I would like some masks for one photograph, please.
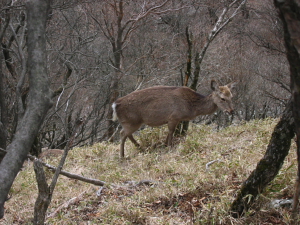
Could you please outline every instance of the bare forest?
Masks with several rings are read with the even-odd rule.
[[[7,222],[16,215],[14,211],[18,206],[5,208],[4,203],[15,204],[15,199],[9,202],[20,185],[20,179],[12,186],[16,177],[34,178],[23,162],[28,158],[32,159],[38,189],[30,190],[38,194],[34,208],[34,224],[44,224],[48,207],[60,173],[70,177],[103,187],[98,190],[99,196],[108,195],[119,185],[109,183],[125,182],[136,175],[134,169],[148,170],[141,162],[149,161],[149,170],[157,172],[146,181],[146,186],[165,185],[175,187],[173,181],[180,178],[182,182],[178,182],[178,190],[174,189],[166,195],[185,196],[182,192],[195,197],[199,184],[196,180],[211,179],[208,166],[223,164],[227,165],[228,175],[210,180],[224,185],[229,182],[225,206],[229,210],[228,202],[232,203],[230,220],[240,219],[263,190],[269,190],[271,181],[277,182],[282,174],[275,178],[282,166],[286,155],[291,165],[283,167],[285,172],[296,166],[295,156],[288,156],[290,148],[295,146],[292,141],[296,133],[298,159],[300,155],[299,142],[299,77],[297,68],[299,63],[298,32],[298,11],[294,11],[300,4],[293,1],[217,0],[190,1],[186,0],[79,0],[2,0],[0,4],[0,166],[0,220],[8,212]],[[227,85],[230,95],[230,106],[227,114],[219,110],[211,115],[199,116],[193,120],[189,131],[187,123],[182,123],[175,132],[177,148],[162,155],[147,152],[143,155],[133,154],[135,148],[130,144],[127,150],[134,157],[121,160],[115,156],[115,146],[120,143],[121,123],[114,120],[112,105],[117,99],[134,91],[159,85],[176,86],[186,86],[205,96],[216,90],[216,84]],[[137,135],[142,147],[146,143],[154,149],[158,146],[153,140],[160,139],[165,130],[151,129],[155,133],[150,135],[143,125]],[[44,158],[43,151],[47,150],[62,156],[56,169],[34,157]],[[69,170],[71,164],[93,177],[100,176],[99,180],[61,171],[65,161]],[[220,206],[221,211],[197,210],[188,216],[191,222],[196,221],[195,212],[204,212],[209,221],[212,213],[225,215],[224,207]],[[298,160],[298,174],[295,187],[294,202],[298,202],[300,190],[300,160]],[[84,167],[88,159],[106,157],[101,167],[95,159],[91,160],[92,171]],[[178,121],[187,117],[181,116],[171,130],[169,125],[168,144],[172,143],[173,133]],[[127,136],[132,141],[132,133],[128,133],[121,141],[121,158],[124,158],[124,146]],[[48,186],[48,171],[43,171],[43,165],[56,173]],[[246,161],[232,166],[230,157],[241,159],[242,154]],[[179,159],[172,169],[161,169],[175,158]],[[221,196],[215,199],[205,196],[198,201],[209,200],[221,203]],[[132,174],[120,176],[122,168],[131,169]],[[202,142],[201,137],[193,135],[194,131],[205,136],[208,143]],[[74,150],[70,152],[71,158],[67,160],[68,151],[74,149],[82,149],[84,156]],[[80,192],[84,186],[78,185],[77,193],[92,193],[91,189]],[[215,157],[206,166],[206,171],[201,167],[209,157]],[[260,155],[250,157],[254,162],[248,162],[247,154],[256,154],[256,149]],[[298,204],[293,204],[293,222],[296,216]],[[213,137],[215,133],[227,136],[227,140]],[[190,109],[193,105],[192,100],[184,96]],[[194,177],[189,185],[184,185],[187,177]],[[253,170],[259,158],[265,149],[265,155]],[[196,167],[205,174],[200,178],[200,173],[192,170]],[[248,142],[259,143],[256,147],[247,146]],[[292,187],[290,179],[285,178],[287,187]],[[119,165],[109,170],[111,161]],[[189,165],[185,160],[189,157],[194,160]],[[165,182],[169,170],[171,182]],[[155,212],[159,207],[147,207]],[[75,155],[84,161],[81,165]],[[143,174],[139,173],[138,180],[142,180]],[[190,139],[179,135],[189,134]],[[109,179],[107,170],[114,176]],[[51,212],[58,203],[54,201]],[[156,150],[165,151],[160,145]],[[260,128],[257,121],[266,126]],[[131,168],[135,161],[139,166]],[[209,186],[203,193],[211,191]],[[161,200],[153,202],[161,204]]]
[[[117,98],[138,89],[159,85],[190,86],[195,84],[194,79],[197,78],[195,89],[202,94],[210,94],[210,80],[216,78],[221,84],[238,81],[233,100],[236,112],[234,116],[228,116],[218,112],[212,116],[199,117],[195,122],[216,123],[220,126],[225,126],[231,123],[260,118],[277,117],[282,113],[289,95],[289,86],[288,66],[285,54],[282,26],[271,0],[265,1],[235,1],[235,5],[229,5],[234,1],[196,1],[174,0],[139,1],[65,1],[56,0],[51,2],[51,8],[47,21],[46,43],[47,55],[47,73],[53,93],[53,105],[46,117],[32,148],[32,153],[38,155],[42,148],[50,148],[63,149],[76,126],[78,126],[72,146],[88,145],[106,140],[117,140],[118,134],[114,132],[118,126],[111,121],[111,103]],[[1,62],[1,140],[3,148],[12,141],[20,116],[26,107],[29,88],[27,73],[27,61],[28,57],[26,43],[27,27],[23,1],[1,1],[1,43],[2,47]],[[213,33],[222,13],[227,6],[228,11],[221,22],[230,19],[217,33],[212,41],[208,36]],[[202,57],[204,46],[207,48]]]

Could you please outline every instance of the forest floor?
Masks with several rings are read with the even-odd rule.
[[[177,138],[175,147],[170,149],[161,145],[166,136],[167,128],[146,128],[139,132],[136,136],[143,150],[136,149],[131,142],[127,141],[125,148],[126,160],[120,162],[119,155],[119,144],[101,143],[90,146],[72,149],[69,154],[63,170],[87,177],[101,180],[107,183],[103,188],[90,184],[60,176],[48,212],[46,224],[147,224],[151,225],[172,224],[289,224],[291,215],[290,208],[273,208],[270,202],[275,199],[290,199],[293,195],[297,164],[294,142],[282,168],[276,178],[258,198],[252,208],[244,217],[236,219],[231,217],[228,212],[231,204],[243,182],[255,168],[258,162],[263,156],[268,144],[272,131],[278,120],[274,119],[256,120],[218,130],[213,126],[191,124],[186,138]],[[24,163],[24,168],[18,175],[10,193],[10,199],[6,204],[6,213],[4,219],[0,220],[0,225],[13,224],[31,224],[34,205],[37,195],[37,187],[32,162]],[[52,156],[44,159],[47,163],[56,166],[61,156]],[[51,180],[52,172],[46,170],[47,177]]]

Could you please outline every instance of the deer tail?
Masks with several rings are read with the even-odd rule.
[[[113,114],[112,120],[114,121],[117,121],[118,117],[117,118],[116,108],[116,104],[115,102],[112,104]]]

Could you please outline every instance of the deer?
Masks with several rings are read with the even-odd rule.
[[[208,115],[213,113],[219,108],[229,114],[233,114],[234,110],[232,104],[232,94],[231,89],[235,86],[236,82],[232,82],[224,86],[219,86],[218,82],[214,78],[211,82],[211,87],[212,93],[206,96],[202,95],[191,89],[185,86],[157,86],[135,91],[123,97],[118,98],[112,105],[113,113],[113,121],[118,120],[122,127],[120,144],[120,157],[124,159],[124,152],[125,142],[127,138],[137,147],[140,146],[133,136],[133,133],[139,129],[144,124],[153,127],[155,127],[167,124],[168,128],[168,134],[165,143],[166,146],[172,146],[173,135],[177,125],[182,121],[190,121],[200,115]]]

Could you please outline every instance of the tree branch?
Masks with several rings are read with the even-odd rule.
[[[210,44],[221,30],[235,17],[241,8],[242,6],[246,4],[247,0],[243,0],[231,15],[228,19],[224,19],[230,8],[231,8],[240,0],[236,0],[229,5],[229,6],[224,8],[215,25],[211,32],[208,36],[208,39],[206,43],[202,49],[200,55],[199,53],[199,58],[200,64]]]

